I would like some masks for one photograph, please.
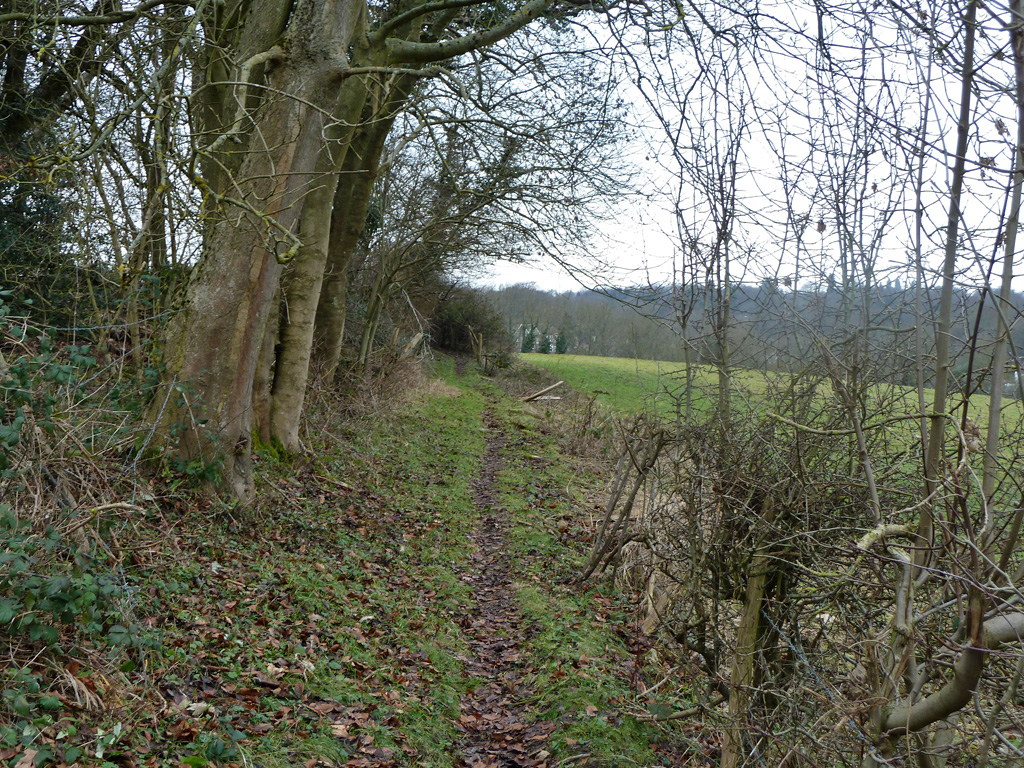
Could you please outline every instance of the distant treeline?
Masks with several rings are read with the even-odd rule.
[[[927,319],[934,316],[939,297],[937,290],[901,286],[899,281],[874,285],[867,291],[855,286],[845,292],[833,283],[792,289],[767,279],[759,284],[736,284],[731,290],[728,327],[734,366],[770,370],[799,370],[819,344],[835,348],[851,344],[866,344],[875,377],[909,385],[915,382],[914,366],[917,337],[916,302],[923,307],[922,339],[925,355],[929,355],[934,343],[934,331]],[[713,305],[701,292],[663,286],[556,293],[523,284],[482,291],[502,319],[515,350],[683,361],[685,345],[690,344],[693,363],[714,362],[716,350],[710,327]],[[971,362],[967,353],[974,333],[980,342],[973,364],[973,381],[984,388],[983,375],[987,368],[987,343],[993,338],[997,312],[992,297],[977,291],[960,290],[955,294],[954,373],[962,382]],[[1014,356],[1024,353],[1024,326],[1017,323],[1012,333]],[[1013,306],[1004,309],[1011,322],[1024,308],[1024,294],[1013,294]]]

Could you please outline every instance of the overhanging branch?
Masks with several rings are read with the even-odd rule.
[[[492,28],[453,39],[430,43],[425,43],[396,39],[390,39],[385,42],[391,61],[420,64],[450,59],[503,40],[542,15],[553,4],[553,0],[529,0],[502,23]]]
[[[114,24],[129,21],[159,6],[174,5],[192,6],[191,0],[148,0],[131,9],[93,15],[61,16],[42,17],[30,12],[11,12],[4,14],[0,14],[0,24],[16,21],[30,21],[36,26],[52,26],[56,25],[79,26]]]
[[[485,4],[487,0],[441,0],[437,2],[428,2],[413,8],[383,22],[370,36],[372,41],[378,43],[384,42],[387,36],[403,25],[417,18],[433,13]]]

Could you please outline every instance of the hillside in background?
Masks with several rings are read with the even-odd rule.
[[[717,307],[699,291],[667,286],[553,293],[534,285],[517,285],[479,291],[503,320],[506,335],[515,350],[523,352],[562,353],[672,362],[684,362],[684,349],[690,347],[694,364],[714,364],[717,346],[711,313]],[[862,294],[853,308],[834,282],[793,290],[770,280],[757,285],[738,284],[730,288],[728,332],[732,364],[744,369],[797,371],[808,361],[812,348],[843,346],[844,327],[863,326],[869,329],[866,342],[873,377],[893,383],[914,384],[915,305],[917,298],[914,287],[902,287],[898,281],[875,285],[866,298]],[[980,292],[961,290],[954,293],[953,373],[960,377],[963,387],[972,347],[984,347],[992,341],[997,316],[991,299],[982,305]],[[1024,351],[1024,324],[1016,323],[1011,331],[1014,348]],[[927,350],[934,349],[934,329],[925,319],[923,340]],[[939,300],[938,290],[921,291],[923,306],[936,306]],[[1014,293],[1012,315],[1024,308],[1024,294]]]

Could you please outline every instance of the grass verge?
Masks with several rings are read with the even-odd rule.
[[[588,551],[589,535],[597,509],[586,510],[586,492],[595,490],[600,478],[589,476],[559,453],[558,434],[549,429],[543,411],[504,400],[497,406],[495,415],[504,425],[508,440],[505,449],[505,465],[499,480],[500,502],[512,516],[510,538],[514,560],[523,564],[516,590],[522,614],[533,629],[527,647],[521,650],[533,667],[531,707],[537,717],[559,723],[550,744],[555,764],[567,761],[586,766],[676,765],[693,755],[678,729],[640,721],[624,714],[625,707],[635,710],[637,695],[649,685],[644,658],[650,642],[639,631],[636,613],[627,599],[598,584],[576,585],[569,582],[580,569]]]

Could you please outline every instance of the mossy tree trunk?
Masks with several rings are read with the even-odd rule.
[[[349,267],[363,231],[381,156],[386,139],[397,114],[394,110],[390,117],[366,124],[353,141],[353,148],[342,170],[343,184],[339,185],[334,201],[330,227],[329,249],[326,258],[326,272],[318,299],[313,352],[323,383],[328,386],[333,382],[341,356],[346,322],[346,299],[349,281]]]
[[[316,309],[325,267],[330,220],[324,214],[333,199],[338,177],[334,174],[323,179],[307,200],[299,226],[299,236],[303,242],[285,283],[279,341],[274,366],[270,405],[270,432],[272,439],[278,440],[285,451],[292,453],[300,451],[299,428],[305,396]]]
[[[251,461],[252,398],[255,373],[284,262],[294,256],[299,242],[294,232],[324,149],[323,131],[338,94],[340,70],[362,7],[350,0],[300,0],[296,2],[221,5],[203,22],[211,41],[197,116],[206,148],[205,176],[198,181],[206,196],[206,228],[202,258],[190,279],[183,306],[167,329],[164,385],[151,405],[156,447],[177,456],[181,462],[220,463],[220,486],[227,496],[248,503],[254,495]],[[231,29],[219,29],[218,22],[238,15]],[[263,89],[234,85],[239,83],[258,83]],[[259,99],[248,90],[275,95]]]
[[[303,243],[285,284],[285,311],[274,372],[271,409],[271,434],[289,453],[299,452],[299,430],[313,353],[315,328],[319,322],[326,322],[328,328],[339,326],[338,344],[344,329],[344,316],[325,320],[318,308],[324,299],[325,276],[347,271],[349,261],[363,230],[383,145],[398,112],[419,78],[409,75],[396,77],[383,94],[377,89],[367,90],[358,79],[352,81],[356,87],[343,99],[342,123],[362,128],[348,132],[342,156],[330,158],[330,171],[306,200],[298,233]],[[327,297],[328,305],[345,307],[345,284],[330,283],[341,294]],[[340,254],[342,263],[327,267],[330,256]],[[345,203],[343,212],[332,211],[339,199]],[[369,101],[372,111],[359,115]],[[334,221],[340,222],[341,234],[334,231]]]

